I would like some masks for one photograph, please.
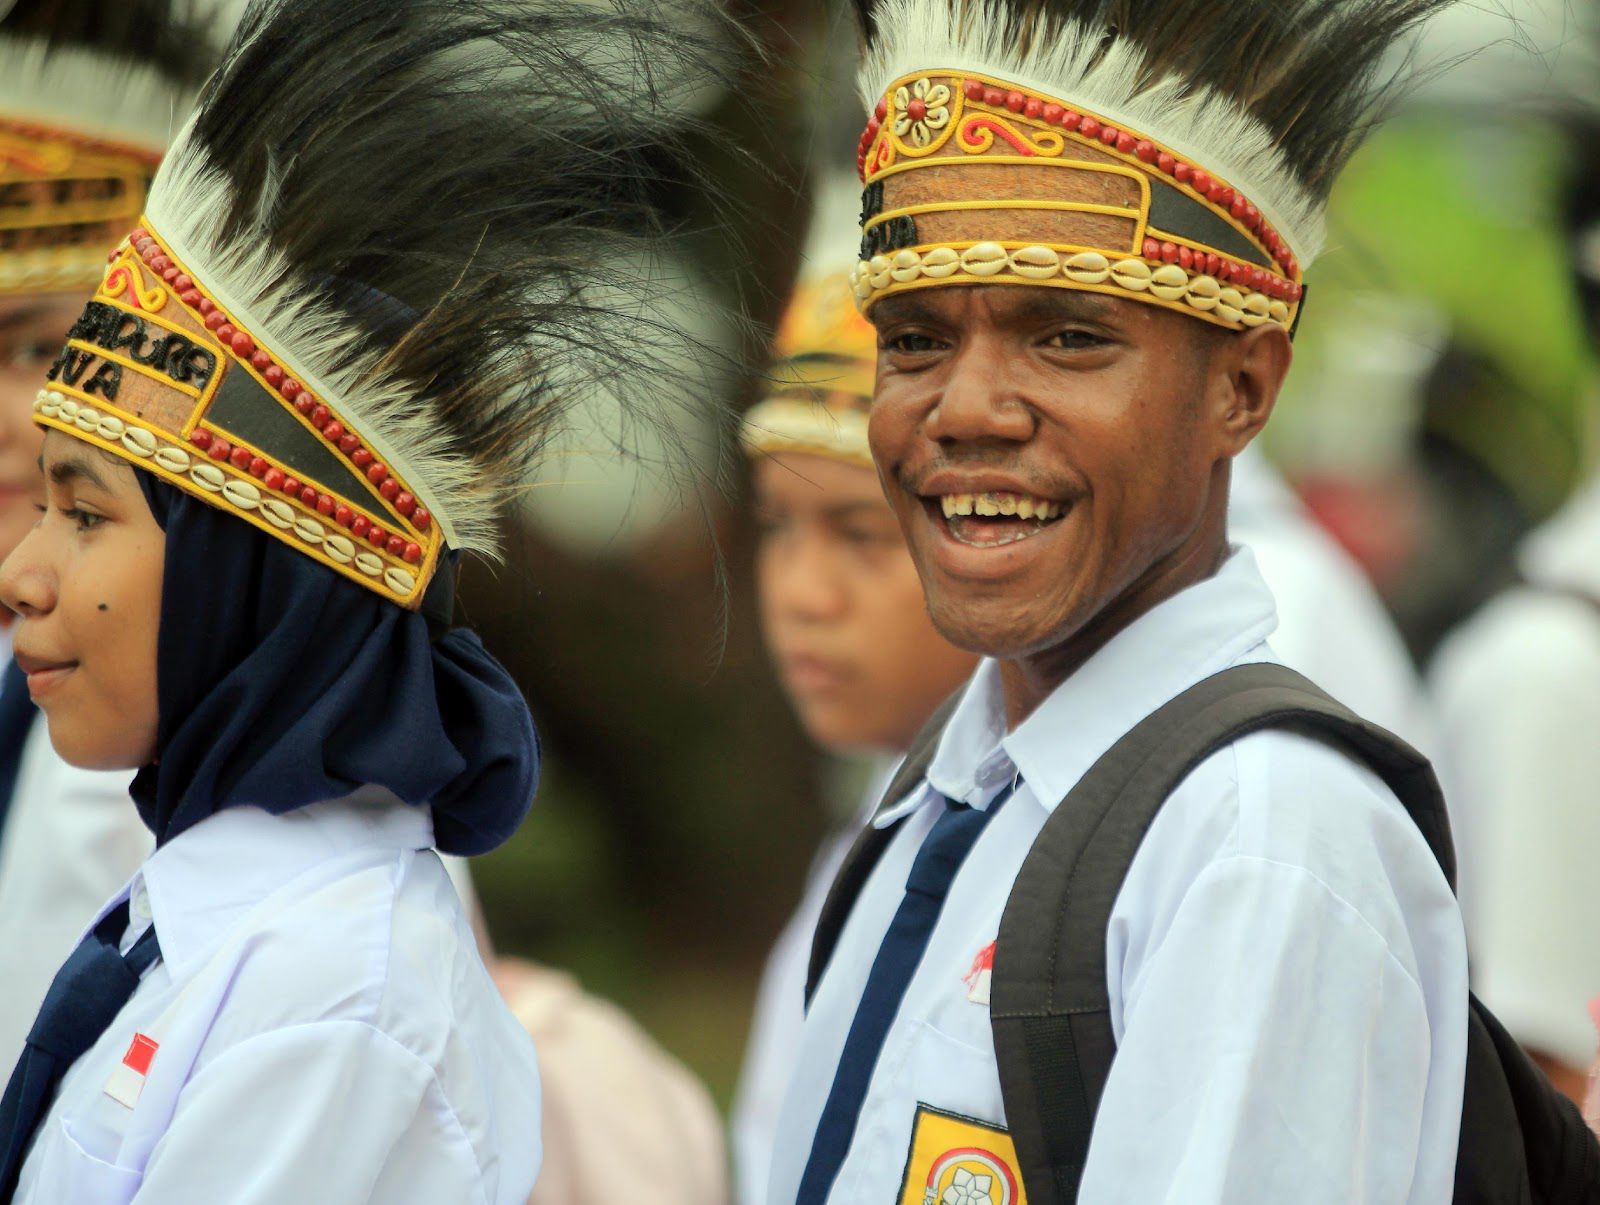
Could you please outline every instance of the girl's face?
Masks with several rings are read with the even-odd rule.
[[[45,435],[36,502],[38,521],[0,566],[0,600],[18,615],[13,642],[14,658],[27,674],[30,695],[46,714],[51,741],[66,762],[89,769],[135,769],[155,760],[157,728],[157,650],[165,540],[129,465],[63,433],[52,430]]]

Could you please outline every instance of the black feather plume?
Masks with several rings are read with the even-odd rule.
[[[652,186],[665,170],[690,172],[683,146],[695,129],[683,102],[714,81],[731,56],[723,25],[695,0],[338,0],[261,0],[252,7],[152,193],[151,220],[208,283],[230,295],[277,351],[295,363],[378,448],[389,451],[434,498],[433,509],[459,546],[493,551],[492,514],[557,429],[574,397],[601,387],[620,400],[631,419],[671,430],[681,417],[671,404],[690,340],[655,308],[649,269],[667,232]]]

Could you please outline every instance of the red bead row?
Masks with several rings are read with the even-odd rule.
[[[1297,274],[1297,263],[1286,241],[1272,228],[1255,205],[1231,187],[1212,177],[1206,170],[1179,159],[1145,139],[1103,123],[1098,119],[1014,90],[1007,91],[973,78],[961,84],[966,99],[1054,125],[1135,157],[1190,188],[1225,210],[1259,238],[1274,260],[1290,278]],[[887,118],[888,100],[881,97],[858,145],[858,172],[864,180],[867,154]]]
[[[285,371],[250,335],[231,324],[211,299],[203,295],[189,274],[183,273],[144,228],[137,228],[130,237],[135,251],[151,271],[171,286],[181,302],[200,315],[205,326],[238,357],[249,361],[263,379],[311,423],[327,442],[345,456],[418,531],[428,531],[432,514],[392,477],[388,468],[332,415],[331,411]],[[371,540],[377,547],[386,547],[396,556],[416,547],[373,526],[371,531],[384,538]],[[316,504],[323,514],[336,514],[330,498],[328,510],[322,510],[321,499],[329,497],[306,487],[298,493],[307,504]],[[210,453],[215,459],[228,459],[229,449],[218,455],[213,444]],[[209,433],[197,430],[193,438],[199,447],[198,436]],[[226,450],[228,442],[216,437]],[[355,531],[353,522],[344,523]],[[287,481],[299,485],[291,476]]]
[[[1302,286],[1259,267],[1231,260],[1211,252],[1203,252],[1170,242],[1147,237],[1143,244],[1143,257],[1149,261],[1179,264],[1182,268],[1214,276],[1219,282],[1236,284],[1287,302],[1299,301]]]
[[[347,528],[358,538],[365,539],[376,548],[413,563],[421,562],[422,546],[388,532],[370,518],[335,500],[331,495],[321,492],[289,475],[246,447],[232,445],[225,437],[208,429],[197,427],[190,435],[190,442],[215,460],[227,462],[261,480],[265,487],[297,500]],[[408,503],[414,510],[415,502],[410,494],[401,494],[394,499],[398,510]]]

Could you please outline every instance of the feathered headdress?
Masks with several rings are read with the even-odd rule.
[[[1302,273],[1322,247],[1324,209],[1335,176],[1401,81],[1383,62],[1396,39],[1451,0],[857,0],[869,43],[860,82],[872,114],[858,150],[865,195],[862,248],[853,288],[863,309],[893,291],[943,284],[1038,284],[1132,297],[1233,329],[1273,322],[1293,330],[1302,294]]]
[[[750,455],[791,452],[819,454],[870,467],[872,462],[867,442],[867,416],[873,395],[876,364],[876,334],[853,304],[849,280],[855,240],[851,223],[859,204],[859,190],[847,171],[822,177],[811,217],[810,234],[797,281],[776,335],[768,395],[745,415],[741,430],[741,442]]]
[[[194,6],[171,0],[0,0],[0,295],[84,290],[93,286],[104,267],[104,250],[137,219],[161,155],[216,55]]]
[[[494,516],[582,386],[603,383],[648,416],[656,384],[647,371],[670,337],[637,304],[643,285],[637,265],[662,227],[650,190],[669,158],[681,94],[705,85],[714,56],[683,18],[691,0],[630,0],[613,8],[572,0],[258,0],[156,178],[144,219],[120,245],[37,404],[37,419],[126,458],[408,608],[419,608],[445,550],[496,551]]]

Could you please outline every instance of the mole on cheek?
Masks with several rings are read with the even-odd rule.
[[[98,605],[98,611],[105,612],[109,610],[108,604],[104,602],[100,602]]]

